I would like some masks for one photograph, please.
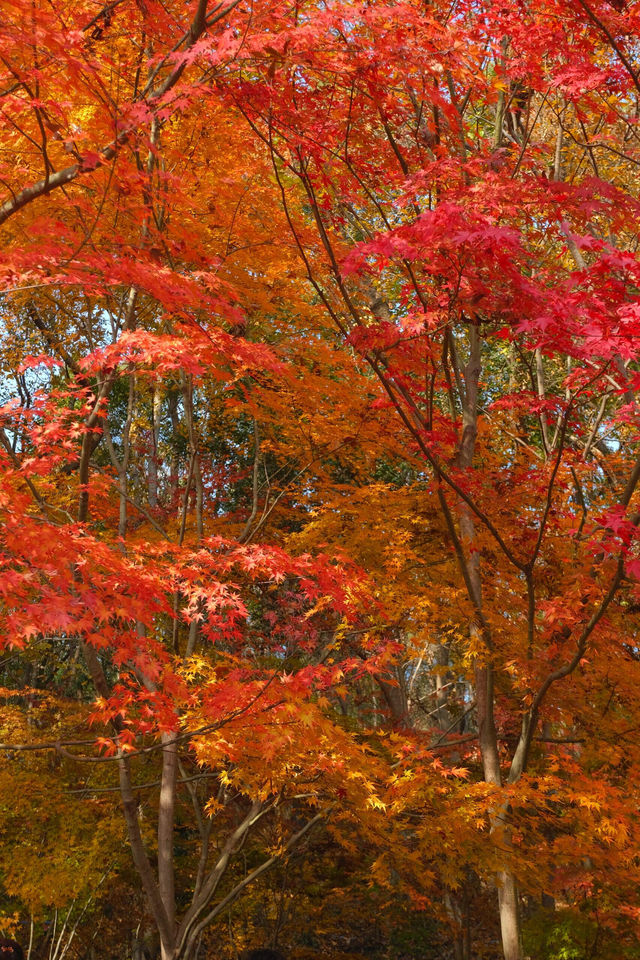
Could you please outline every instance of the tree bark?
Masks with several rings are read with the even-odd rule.
[[[174,831],[178,759],[177,731],[162,734],[163,749],[162,754],[162,767],[157,828],[158,848],[158,889],[166,913],[169,938],[165,943],[165,937],[161,941],[162,960],[168,960],[173,956],[175,945],[176,911],[174,867]]]
[[[498,896],[502,943],[505,960],[521,960],[521,942],[517,885],[513,874],[508,871],[501,871],[498,876]]]

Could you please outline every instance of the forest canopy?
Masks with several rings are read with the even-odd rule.
[[[640,538],[640,197],[640,5],[634,0],[110,0],[1,0],[0,44],[0,936],[19,942],[30,960],[236,960],[252,948],[279,950],[290,960],[525,960],[611,960],[640,958]]]

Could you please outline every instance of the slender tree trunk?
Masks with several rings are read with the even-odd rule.
[[[180,425],[178,409],[179,399],[179,394],[177,390],[171,388],[167,395],[168,412],[171,421],[172,439],[169,463],[169,502],[172,508],[177,505],[178,499],[178,475],[179,471],[178,450],[178,444],[180,432]]]
[[[154,385],[152,396],[152,425],[150,435],[150,450],[148,460],[148,494],[149,504],[152,508],[156,508],[158,504],[158,452],[160,436],[160,425],[162,409],[162,396],[158,387]]]
[[[448,643],[440,643],[433,646],[433,662],[438,669],[435,676],[435,696],[437,712],[437,723],[439,728],[444,731],[451,729],[454,722],[449,707],[449,703],[453,689],[452,682],[453,676],[449,669],[450,652]]]
[[[464,953],[461,918],[459,909],[454,897],[455,895],[450,891],[446,889],[444,899],[445,909],[454,929],[452,944],[453,948],[454,960],[465,960]]]
[[[498,876],[498,896],[502,943],[505,960],[521,960],[521,943],[518,894],[516,882],[513,874],[507,871],[501,871]]]
[[[177,731],[163,734],[162,768],[159,803],[157,836],[158,840],[158,888],[166,913],[170,937],[166,942],[164,937],[161,942],[162,960],[171,960],[175,949],[176,911],[174,867],[174,830],[178,760]]]
[[[482,582],[479,551],[473,548],[475,539],[475,526],[473,514],[463,501],[459,507],[459,527],[466,556],[461,555],[467,587],[475,612],[470,625],[470,637],[476,649],[485,649],[474,668],[478,736],[485,780],[499,787],[502,783],[498,743],[494,715],[494,687],[491,632],[483,617]],[[478,408],[478,388],[481,369],[481,342],[477,327],[471,326],[469,332],[469,359],[463,371],[462,422],[463,431],[458,456],[458,466],[463,469],[471,469],[476,444]],[[517,885],[514,877],[509,870],[501,870],[497,876],[499,913],[504,960],[521,960],[520,930]],[[493,818],[493,832],[501,830],[503,843],[509,844],[510,835],[506,821],[507,812],[503,807]],[[453,341],[450,348],[455,352]]]
[[[194,417],[193,379],[183,376],[183,399],[189,439],[189,448],[191,453],[193,478],[196,495],[195,511],[196,519],[196,535],[198,544],[202,539],[204,530],[203,510],[204,498],[204,490],[199,452],[198,436],[195,428]],[[185,656],[190,657],[195,651],[199,634],[199,625],[198,620],[193,620],[189,625],[189,629]]]

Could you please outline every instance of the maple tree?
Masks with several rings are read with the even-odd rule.
[[[221,205],[221,225],[184,217],[193,183],[179,187],[193,138],[206,140],[210,116],[182,125],[181,115],[238,52],[226,20],[236,4],[208,9],[204,2],[194,11],[109,7],[34,7],[25,26],[22,5],[7,6],[5,37],[7,156],[2,172],[9,197],[0,214],[7,224],[5,373],[15,379],[19,398],[3,407],[3,646],[54,661],[62,654],[84,660],[84,677],[76,670],[71,683],[98,696],[90,721],[105,728],[97,742],[105,757],[85,756],[69,729],[50,743],[35,735],[26,744],[7,737],[9,756],[37,747],[82,762],[115,762],[130,849],[165,956],[191,955],[207,925],[324,818],[350,756],[354,771],[344,793],[356,807],[376,798],[374,785],[356,773],[362,751],[355,738],[344,735],[318,708],[321,693],[359,665],[320,657],[331,626],[358,616],[359,574],[329,558],[288,555],[276,541],[253,543],[288,484],[269,486],[269,498],[258,496],[263,444],[250,389],[253,379],[286,377],[285,364],[274,349],[234,332],[261,308],[248,283],[238,290],[222,268],[233,252],[232,226],[246,187],[234,182]],[[253,870],[224,889],[230,861],[252,829],[290,803],[308,811],[302,822],[282,817],[283,831]],[[196,839],[190,870],[176,885],[176,829],[185,816],[184,788]],[[136,797],[158,780],[155,851]],[[205,32],[208,65],[187,76]],[[222,174],[203,156],[203,176],[213,190]],[[150,783],[139,782],[146,758],[160,754]],[[7,875],[6,887],[31,905],[33,898]],[[176,124],[165,155],[162,127]],[[84,795],[114,787],[84,782]],[[311,793],[297,784],[324,782]],[[20,697],[28,703],[31,692],[22,682]]]
[[[529,885],[537,871],[527,857],[518,808],[542,807],[542,777],[552,795],[596,811],[611,844],[630,850],[625,815],[634,805],[634,779],[625,756],[625,776],[606,783],[612,807],[589,795],[595,784],[582,780],[589,753],[619,739],[595,720],[613,709],[627,730],[632,716],[613,663],[629,679],[636,663],[632,625],[625,628],[636,591],[634,495],[639,473],[633,450],[636,197],[627,185],[634,163],[638,78],[627,48],[637,15],[632,5],[593,8],[582,2],[574,6],[421,8],[410,5],[327,9],[312,20],[281,25],[277,60],[237,92],[235,100],[269,153],[301,265],[334,327],[375,375],[381,389],[374,406],[392,408],[400,419],[411,454],[423,463],[423,495],[440,518],[442,540],[454,556],[456,600],[465,604],[463,657],[471,671],[478,744],[488,795],[494,858],[505,957],[520,957],[517,878]],[[445,625],[436,614],[431,631],[432,644]],[[533,759],[539,742],[550,744],[545,756]],[[599,159],[597,147],[617,160]]]
[[[118,789],[131,853],[165,960],[192,956],[208,925],[324,823],[351,856],[354,840],[378,850],[368,869],[373,884],[431,910],[450,929],[456,958],[473,956],[471,912],[496,891],[503,957],[521,960],[524,898],[555,903],[550,919],[531,907],[524,930],[551,957],[563,913],[596,954],[637,947],[637,643],[637,482],[638,202],[634,187],[640,83],[633,44],[640,14],[634,2],[304,3],[42,2],[3,4],[2,40],[2,412],[2,644],[10,656],[3,692],[18,717],[27,717],[37,689],[61,704],[56,737],[6,735],[8,779],[17,754],[33,751],[105,769],[100,782],[84,783],[79,818],[99,816],[100,792]],[[261,836],[262,855],[244,876],[234,873],[234,854]],[[31,911],[37,903],[24,871],[2,879]],[[184,865],[176,855],[176,830],[188,821],[192,844]],[[147,789],[154,805],[152,837],[136,797]],[[24,781],[36,785],[44,777],[38,760]],[[86,883],[95,882],[95,861],[86,856]]]

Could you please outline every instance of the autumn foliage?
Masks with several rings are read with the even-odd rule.
[[[639,7],[634,0],[482,0],[339,3],[188,0],[3,0],[0,19],[0,312],[0,930],[44,957],[191,960],[209,949],[233,958],[250,945],[279,944],[294,957],[596,958],[640,956],[639,712],[640,512],[638,497],[640,388]]]

